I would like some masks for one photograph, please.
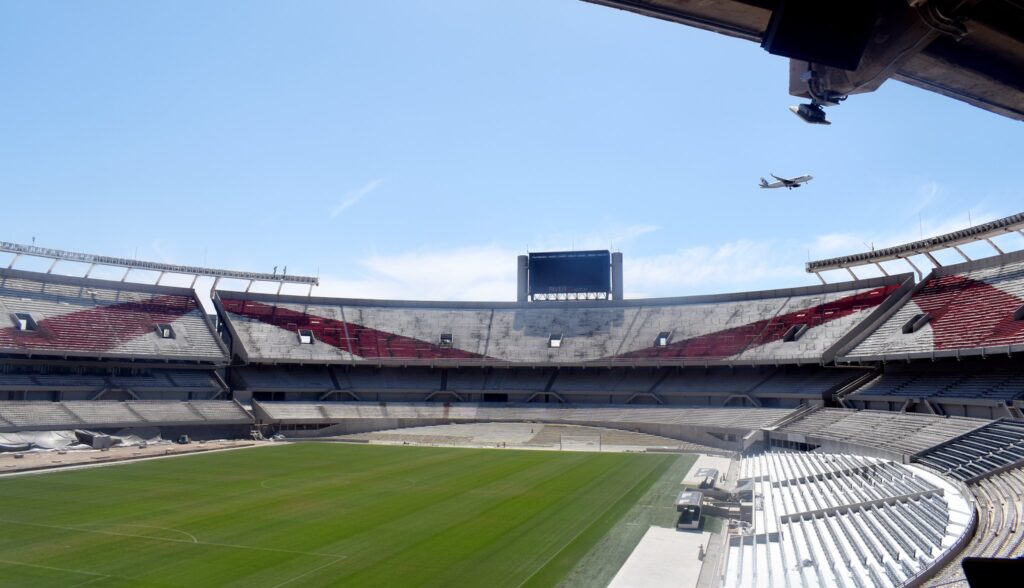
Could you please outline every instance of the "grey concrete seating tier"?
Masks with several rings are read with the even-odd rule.
[[[968,374],[883,374],[854,392],[853,397],[938,398],[990,399],[1000,401],[1010,401],[1024,396],[1024,373],[998,373]]]
[[[53,374],[35,374],[30,376],[23,389],[42,388],[62,389],[66,388],[99,389],[110,386],[108,380],[105,376],[93,375]]]
[[[7,431],[53,430],[64,429],[144,426],[168,424],[245,424],[253,422],[251,416],[237,403],[230,401],[96,401],[45,402],[41,401],[0,401],[0,429]]]
[[[642,365],[690,361],[752,364],[815,363],[898,289],[906,276],[807,288],[688,298],[531,304],[474,302],[468,303],[351,300],[217,291],[215,301],[245,359],[252,363],[376,363],[392,365],[405,362],[504,365],[570,365],[595,362],[605,364]],[[796,340],[784,340],[789,327],[806,325]],[[302,342],[298,330],[310,331],[313,340]],[[552,335],[562,336],[560,346],[549,345]],[[655,342],[668,333],[664,348]],[[452,337],[442,345],[441,334]]]
[[[933,468],[951,477],[965,481],[977,479],[995,471],[1014,465],[1024,463],[1024,422],[1018,421],[1005,420],[994,422],[984,427],[975,430],[918,456],[915,461]]]
[[[186,402],[172,401],[134,401],[125,403],[146,421],[153,422],[200,422],[205,420],[198,412],[191,409]]]
[[[0,402],[0,417],[14,426],[30,430],[29,427],[38,426],[45,428],[68,425],[75,426],[83,424],[80,418],[68,410],[60,403],[27,401],[14,401],[12,402]]]
[[[862,411],[826,408],[813,411],[780,427],[779,433],[796,435],[811,442],[831,441],[911,455],[921,452],[985,425],[989,422],[979,419],[868,410]]]
[[[1024,302],[1024,255],[1012,254],[937,269],[915,291],[908,301],[873,332],[842,357],[841,361],[854,361],[883,358],[979,355],[983,352],[994,352],[1024,345],[1024,330],[1006,326],[1013,323],[1013,314]],[[914,332],[904,333],[903,328],[914,316],[928,312],[934,319]]]
[[[227,362],[226,352],[207,320],[204,310],[191,289],[97,280],[5,269],[0,269],[0,350],[7,354],[40,356],[44,355],[125,358],[151,361],[184,360],[223,364]],[[161,337],[156,330],[159,324],[171,325],[173,337]],[[23,331],[15,324],[15,316],[29,317],[29,328]]]
[[[121,425],[138,424],[141,420],[140,415],[130,409],[127,403],[119,402],[89,401],[66,401],[60,404],[75,415],[84,423],[123,424]]]
[[[925,586],[967,588],[967,583],[962,571],[961,560],[965,557],[1024,557],[1024,469],[1016,467],[998,473],[974,483],[969,486],[975,498],[978,511],[978,524],[975,534],[963,551]]]
[[[241,379],[239,386],[252,391],[273,391],[306,390],[318,391],[329,390],[335,387],[327,367],[318,366],[304,366],[298,369],[276,368],[262,368],[246,367],[235,369],[235,376]]]
[[[0,374],[0,390],[25,391],[57,391],[86,390],[97,391],[105,389],[158,390],[201,390],[206,391],[220,389],[220,384],[215,380],[210,371],[202,370],[161,370],[157,369],[145,374],[126,376],[67,373],[34,373]]]
[[[225,422],[248,423],[252,422],[252,418],[248,412],[235,402],[214,400],[191,400],[188,404],[208,421],[213,422]]]
[[[972,506],[960,487],[930,472],[881,459],[847,454],[770,452],[747,456],[740,464],[739,480],[750,480],[753,485],[752,527],[747,531],[729,534],[722,583],[726,588],[751,588],[761,586],[881,586],[894,588],[930,574],[965,541],[972,519]]]

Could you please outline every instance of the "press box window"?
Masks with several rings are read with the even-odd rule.
[[[30,314],[26,313],[15,313],[10,316],[13,322],[16,330],[28,332],[37,330],[37,324]]]
[[[445,349],[449,349],[453,348],[454,343],[454,339],[452,333],[442,333],[439,337],[439,347]]]
[[[655,343],[655,347],[666,347],[669,343],[671,332],[660,332],[656,338]]]
[[[175,339],[175,332],[170,324],[158,324],[154,326],[159,337],[163,339]]]
[[[548,345],[549,348],[560,348],[563,341],[563,336],[560,332],[559,334],[552,334],[549,336]]]
[[[298,329],[298,337],[300,344],[313,344],[315,339],[313,333],[310,329]]]

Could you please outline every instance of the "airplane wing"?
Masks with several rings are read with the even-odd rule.
[[[789,186],[794,186],[811,180],[812,176],[808,175],[804,175],[789,179],[780,177],[773,174],[769,174],[774,178],[779,181],[782,185]]]

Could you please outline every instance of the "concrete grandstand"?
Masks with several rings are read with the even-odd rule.
[[[219,289],[211,293],[216,316],[207,316],[197,293],[189,289],[0,269],[0,433],[83,430],[121,432],[144,428],[202,438],[282,435],[294,439],[347,436],[372,443],[507,444],[528,448],[550,447],[555,436],[584,437],[641,451],[667,448],[743,458],[734,492],[749,525],[723,537],[717,585],[892,585],[919,584],[931,576],[959,582],[957,560],[963,553],[1010,556],[1023,546],[1024,372],[1018,355],[1024,347],[1023,253],[1012,253],[936,269],[916,284],[912,273],[801,288],[681,298],[523,302],[411,302],[250,293]]]

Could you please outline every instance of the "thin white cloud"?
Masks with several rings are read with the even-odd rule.
[[[363,276],[343,278],[324,276],[317,291],[319,295],[365,298],[428,300],[514,300],[516,288],[516,251],[496,246],[484,246],[442,250],[420,250],[391,255],[375,254],[360,262],[364,272]]]
[[[655,255],[627,255],[624,264],[624,281],[628,298],[658,297],[777,288],[817,284],[817,279],[803,270],[808,254],[815,258],[856,253],[866,249],[865,243],[883,247],[918,239],[917,225],[893,231],[874,233],[838,232],[812,236],[805,240],[763,240],[741,239],[713,245],[681,248],[673,252]],[[445,249],[423,249],[392,254],[374,254],[360,262],[364,275],[353,277],[322,277],[319,295],[361,298],[428,300],[514,300],[516,290],[515,258],[521,251],[500,245]],[[598,247],[614,234],[618,243],[658,230],[650,225],[632,225],[603,233],[581,237],[576,243],[583,247]],[[967,217],[966,213],[954,217],[922,220],[925,237],[967,227]],[[860,278],[881,274],[874,268],[856,269]],[[564,247],[561,236],[542,244],[553,249]],[[983,213],[972,216],[975,223],[991,220],[995,215]],[[850,279],[846,272],[829,277],[830,281]],[[890,268],[892,272],[908,271],[905,266]]]
[[[970,214],[966,212],[943,218],[916,217],[911,219],[903,228],[879,232],[839,232],[820,235],[812,239],[808,245],[811,255],[816,258],[821,258],[858,253],[870,249],[872,245],[877,249],[914,241],[929,237],[964,229],[973,224],[978,224],[993,220],[998,217],[989,211],[975,211]]]
[[[660,226],[648,224],[633,224],[629,225],[614,225],[605,230],[581,235],[566,233],[556,233],[546,235],[538,241],[528,243],[528,248],[533,251],[587,250],[592,249],[617,249],[644,236],[660,230]]]
[[[360,187],[350,191],[346,194],[337,205],[330,209],[329,214],[330,218],[333,219],[374,191],[382,184],[383,179],[375,179]]]

